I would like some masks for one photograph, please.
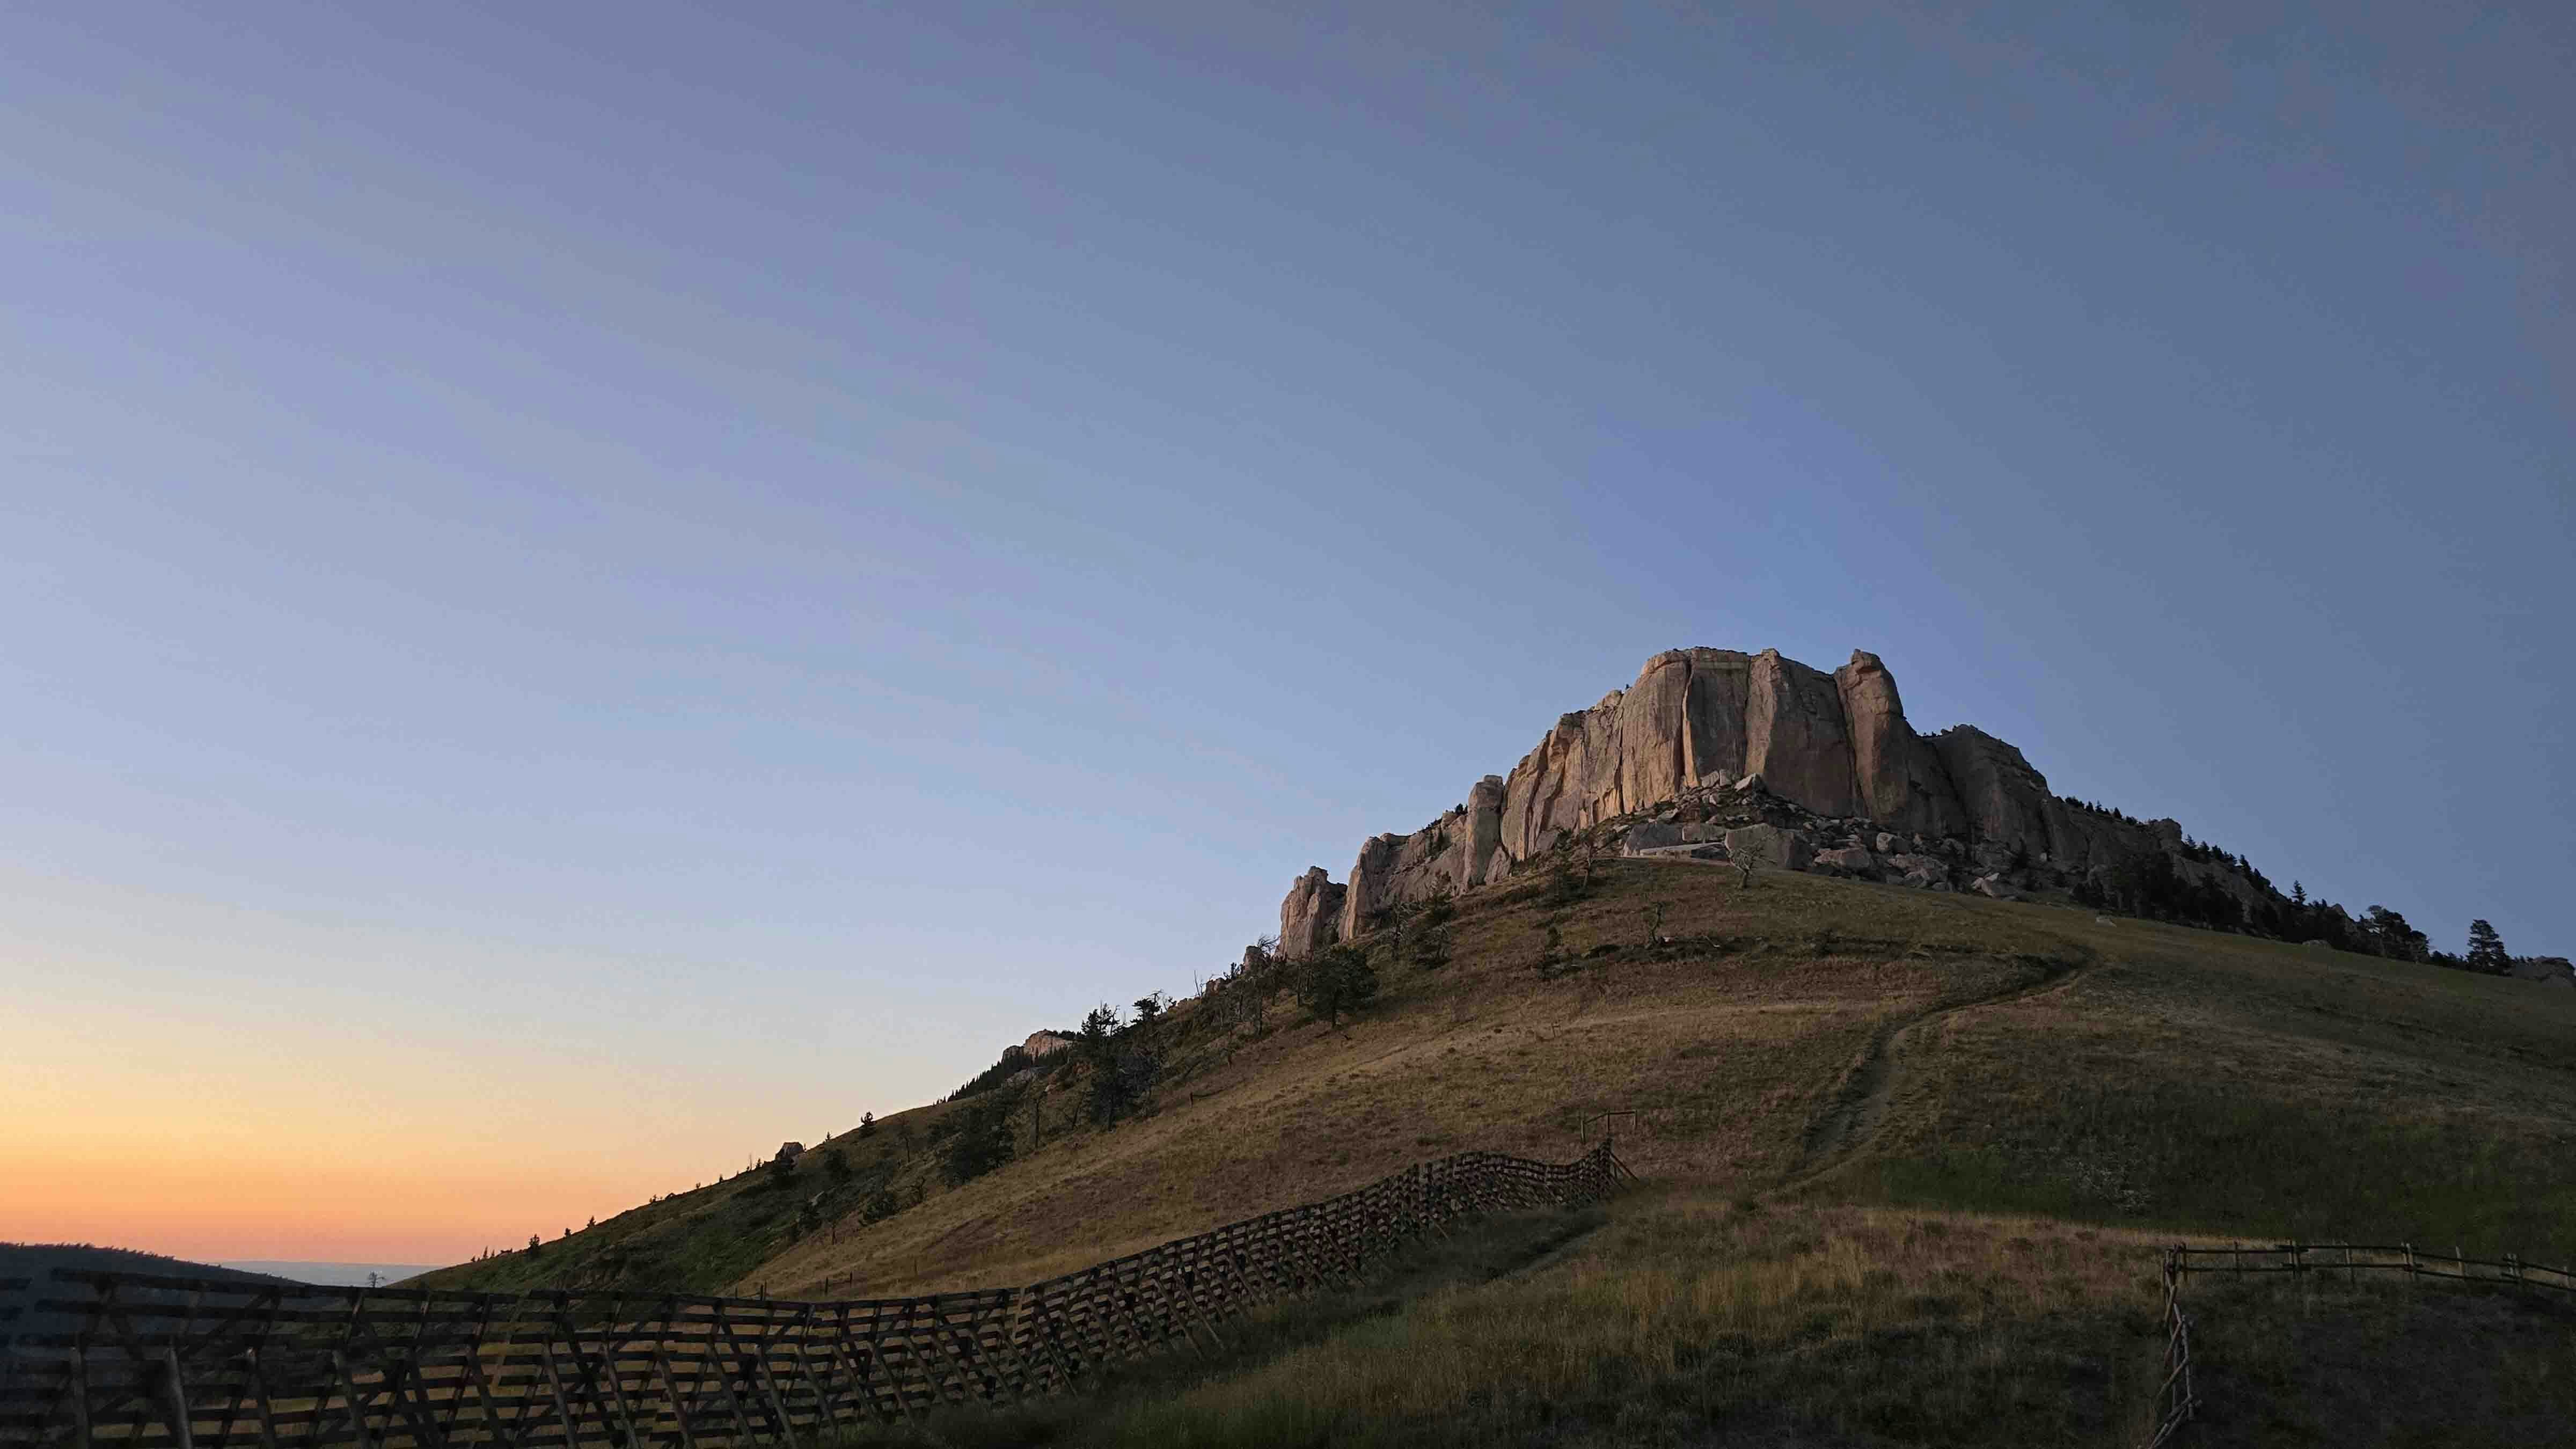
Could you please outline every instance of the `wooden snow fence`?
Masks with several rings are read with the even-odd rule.
[[[2247,1275],[2290,1275],[2290,1281],[2359,1282],[2374,1276],[2399,1275],[2414,1279],[2437,1279],[2531,1291],[2562,1300],[2576,1300],[2576,1268],[2539,1264],[2511,1254],[2501,1259],[2468,1259],[2456,1246],[2449,1254],[2419,1250],[2415,1245],[2311,1244],[2290,1243],[2267,1246],[2198,1247],[2178,1244],[2165,1250],[2167,1373],[2156,1404],[2156,1426],[2142,1449],[2156,1449],[2172,1438],[2203,1404],[2193,1391],[2191,1329],[2194,1320],[2180,1306],[2180,1285],[2190,1274]]]
[[[2307,1244],[2290,1243],[2263,1247],[2178,1247],[2171,1250],[2183,1273],[2254,1274],[2291,1274],[2295,1278],[2359,1281],[2365,1277],[2391,1274],[2505,1286],[2576,1298],[2576,1274],[2569,1265],[2547,1266],[2512,1255],[2496,1260],[2467,1258],[2456,1249],[2446,1253],[2413,1245]]]
[[[1427,1162],[1340,1196],[1263,1215],[1024,1287],[887,1299],[807,1302],[664,1295],[333,1288],[58,1269],[37,1311],[70,1330],[20,1334],[0,1364],[0,1445],[137,1449],[585,1449],[704,1449],[716,1445],[810,1449],[846,1429],[907,1418],[946,1403],[995,1403],[1060,1389],[1115,1361],[1219,1335],[1221,1320],[1262,1302],[1345,1280],[1386,1250],[1472,1214],[1598,1200],[1631,1176],[1606,1144],[1565,1165],[1474,1151]]]
[[[2166,1250],[2162,1271],[2166,1292],[2163,1322],[2167,1337],[2164,1376],[2155,1401],[2155,1425],[2142,1449],[2160,1449],[2193,1417],[2199,1403],[2193,1387],[2190,1336],[2191,1320],[2181,1307],[2179,1292],[2185,1271],[2178,1248]]]

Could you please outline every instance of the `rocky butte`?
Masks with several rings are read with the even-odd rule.
[[[2102,879],[2145,854],[2165,854],[2181,879],[2216,887],[2252,905],[2269,895],[2268,885],[2190,848],[2175,821],[2136,822],[2057,797],[2015,746],[1966,724],[1920,736],[1907,721],[1895,679],[1876,655],[1858,651],[1830,674],[1778,654],[1690,647],[1653,655],[1632,685],[1560,720],[1509,773],[1476,781],[1463,803],[1411,834],[1381,834],[1362,843],[1345,884],[1314,866],[1293,883],[1280,909],[1280,952],[1292,957],[1361,933],[1386,906],[1465,890],[1512,876],[1580,833],[1630,854],[1679,854],[1713,861],[1756,847],[1775,865],[1996,895]]]

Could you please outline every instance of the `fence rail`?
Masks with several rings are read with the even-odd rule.
[[[19,1334],[14,1356],[0,1359],[0,1444],[132,1449],[700,1449],[771,1444],[799,1449],[863,1423],[902,1420],[944,1403],[995,1402],[1061,1389],[1111,1362],[1217,1335],[1219,1322],[1260,1302],[1343,1279],[1396,1245],[1472,1213],[1598,1200],[1630,1176],[1606,1143],[1564,1165],[1475,1151],[1426,1162],[1337,1197],[1261,1215],[1024,1287],[832,1303],[557,1291],[508,1295],[405,1288],[343,1289],[57,1269],[37,1311],[73,1324],[68,1330]]]
[[[2538,1264],[2510,1254],[2501,1260],[2468,1259],[2456,1249],[2449,1253],[2422,1250],[2411,1244],[2386,1245],[2293,1243],[2256,1247],[2178,1247],[2168,1251],[2183,1273],[2226,1274],[2282,1273],[2357,1280],[2365,1274],[2398,1273],[2411,1276],[2507,1285],[2576,1295],[2576,1272],[2569,1267]]]
[[[2142,1449],[2160,1449],[2191,1419],[2200,1404],[2193,1387],[2190,1330],[2192,1321],[2180,1305],[2179,1290],[2186,1271],[2178,1250],[2167,1249],[2163,1271],[2166,1293],[2164,1321],[2167,1334],[2166,1371],[2155,1400],[2156,1424]]]
[[[2501,1259],[2469,1259],[2455,1246],[2450,1254],[2428,1253],[2411,1244],[2291,1243],[2265,1246],[2199,1247],[2178,1244],[2165,1250],[2166,1320],[2168,1333],[2167,1376],[2157,1398],[2157,1424],[2142,1449],[2159,1449],[2193,1418],[2201,1402],[2192,1389],[2190,1327],[2193,1320],[2179,1307],[2180,1284],[2192,1273],[2225,1275],[2288,1274],[2300,1281],[2314,1274],[2326,1281],[2359,1282],[2365,1275],[2395,1273],[2410,1277],[2487,1284],[2576,1296],[2576,1272],[2566,1265],[2551,1267],[2510,1254]]]

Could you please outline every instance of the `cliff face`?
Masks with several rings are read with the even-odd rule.
[[[1505,777],[1485,776],[1463,804],[1409,835],[1381,835],[1364,842],[1344,887],[1316,867],[1298,880],[1281,906],[1281,950],[1292,957],[1361,932],[1373,914],[1391,903],[1424,899],[1505,878],[1571,832],[1658,806],[1697,788],[1759,777],[1763,790],[1815,816],[1868,822],[1895,834],[1989,846],[1998,860],[2017,849],[2067,875],[2108,868],[2143,851],[2179,846],[2180,830],[2169,821],[2143,827],[2060,802],[2016,747],[1967,725],[1920,737],[1908,723],[1894,678],[1877,656],[1858,651],[1831,675],[1778,654],[1690,647],[1649,658],[1634,684],[1560,720]]]

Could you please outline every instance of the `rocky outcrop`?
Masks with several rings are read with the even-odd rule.
[[[1848,733],[1860,813],[1895,830],[1939,836],[1965,835],[1968,819],[1943,759],[1909,726],[1894,679],[1877,656],[1857,650],[1834,677]]]
[[[1323,866],[1314,866],[1296,880],[1282,904],[1280,915],[1279,954],[1291,959],[1305,956],[1318,947],[1331,944],[1340,939],[1340,927],[1347,888],[1331,881]]]
[[[2515,979],[2541,982],[2564,986],[2576,986],[2576,966],[2572,966],[2568,958],[2562,957],[2533,956],[2515,958],[2506,974]]]
[[[1050,1031],[1039,1031],[1029,1036],[1022,1045],[1022,1051],[1032,1061],[1069,1048],[1074,1044],[1072,1039],[1062,1034]]]
[[[2027,887],[2034,870],[2058,881],[2106,882],[2147,853],[2167,855],[2182,880],[2216,883],[2251,907],[2263,894],[2252,880],[2185,847],[2180,827],[2169,821],[2141,823],[2059,799],[2016,747],[1965,724],[1922,736],[1908,722],[1894,677],[1877,656],[1858,650],[1831,676],[1780,654],[1690,647],[1651,656],[1632,685],[1560,719],[1506,776],[1484,776],[1463,803],[1411,835],[1380,835],[1363,844],[1344,888],[1315,868],[1295,882],[1281,908],[1280,951],[1291,957],[1368,930],[1384,908],[1499,881],[1574,833],[1623,817],[1654,815],[1631,823],[1618,843],[1628,850],[1675,851],[1761,824],[1779,831],[1764,841],[1777,862],[1804,869],[1820,847],[1827,869],[1949,890],[1991,879],[1989,894]],[[1672,801],[1697,801],[1676,819]]]
[[[2037,842],[2032,849],[2053,849],[2053,818],[2049,808],[2054,802],[2044,779],[2013,746],[1969,725],[1958,725],[1930,737],[1929,743],[1962,807],[1966,829],[1960,832],[1973,838],[2007,841]]]
[[[1508,871],[1509,862],[1499,843],[1506,790],[1502,777],[1488,775],[1471,789],[1468,800],[1410,835],[1381,835],[1364,842],[1354,863],[1340,909],[1338,932],[1343,939],[1363,933],[1377,914],[1392,905],[1454,894],[1477,886]],[[1288,951],[1284,929],[1282,951]]]
[[[1411,866],[1416,872],[1433,845],[1429,828],[1407,836],[1383,833],[1364,842],[1351,869],[1338,934],[1344,940],[1364,933],[1372,917],[1393,899],[1393,879],[1400,870]]]
[[[1859,813],[1854,759],[1840,695],[1832,677],[1768,649],[1753,659],[1746,722],[1745,774],[1760,776],[1769,791],[1821,816],[1848,816]]]
[[[1506,783],[1502,776],[1487,775],[1472,788],[1466,805],[1464,874],[1460,878],[1460,889],[1481,885],[1498,874],[1493,869],[1500,846],[1501,820],[1506,794]]]

